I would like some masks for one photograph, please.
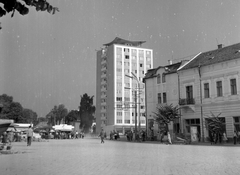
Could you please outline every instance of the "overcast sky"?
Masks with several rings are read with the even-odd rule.
[[[236,0],[124,0],[48,0],[53,6],[57,6],[61,11],[53,15],[46,12],[37,12],[33,9],[30,9],[30,13],[25,16],[20,16],[17,11],[12,19],[9,14],[0,19],[2,28],[0,32],[0,94],[4,93],[13,97],[14,101],[21,103],[23,107],[31,109],[37,113],[39,117],[44,116],[56,105],[63,104],[70,110],[75,109],[79,106],[80,100],[80,95],[86,93],[90,96],[96,95],[96,50],[100,49],[104,44],[110,42],[116,37],[132,40],[142,40],[147,42],[142,47],[153,49],[154,55],[154,67],[162,66],[167,64],[167,60],[171,59],[175,60],[217,48],[217,44],[223,44],[226,46],[240,42],[240,1]]]

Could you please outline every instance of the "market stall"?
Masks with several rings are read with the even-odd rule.
[[[59,124],[61,125],[57,125],[53,126],[53,128],[55,131],[54,136],[55,134],[55,138],[60,139],[66,139],[71,138],[71,135],[73,131],[74,127],[75,126],[64,124]]]

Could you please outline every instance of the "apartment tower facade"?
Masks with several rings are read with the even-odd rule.
[[[103,127],[107,134],[114,130],[124,134],[127,131],[134,130],[135,122],[139,125],[139,119],[140,117],[141,128],[145,128],[146,121],[145,118],[145,94],[144,85],[142,81],[148,69],[151,69],[153,65],[153,50],[141,47],[141,45],[146,41],[130,41],[119,38],[115,38],[112,42],[102,45],[104,46],[101,50],[97,51],[96,98],[96,110],[95,114],[96,118],[96,131],[98,134]],[[137,121],[134,119],[137,118]]]

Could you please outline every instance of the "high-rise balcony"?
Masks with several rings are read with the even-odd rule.
[[[107,84],[107,81],[101,81],[101,85]]]
[[[106,76],[106,72],[105,74],[101,74],[101,78],[105,78]]]
[[[106,58],[105,60],[104,58],[101,62],[101,64],[106,64],[107,62]]]
[[[179,99],[179,105],[194,105],[195,103],[195,102],[194,98],[187,98],[185,99]]]
[[[101,71],[103,71],[107,70],[107,67],[105,66],[104,65],[101,69]]]
[[[101,120],[106,120],[107,119],[106,116],[101,116]]]

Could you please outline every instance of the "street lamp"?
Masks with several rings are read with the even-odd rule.
[[[129,106],[129,108],[133,108],[134,106],[135,109],[135,140],[138,140],[136,139],[137,125],[137,91],[136,90],[132,90],[134,91],[134,97],[135,95],[134,101],[135,99],[134,104],[135,105],[132,107]],[[131,88],[125,87],[125,89],[129,89]]]
[[[138,94],[138,103],[137,101],[138,107],[138,121],[139,119],[138,131],[140,132],[141,125],[140,116],[140,82],[137,77],[133,72],[131,72],[132,76],[126,75],[124,76],[131,78],[131,79],[135,79],[137,82],[138,88],[137,86]],[[135,116],[135,127],[136,125],[136,114]]]

